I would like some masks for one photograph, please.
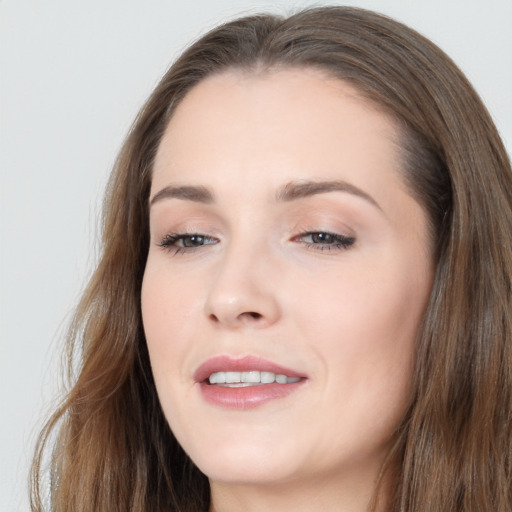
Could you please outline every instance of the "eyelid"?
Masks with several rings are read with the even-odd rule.
[[[308,229],[294,236],[292,240],[303,244],[309,248],[322,251],[329,250],[347,250],[355,244],[356,240],[355,236],[347,235],[341,233],[323,229]],[[325,235],[328,237],[332,237],[332,243],[324,242],[326,243],[318,242],[308,242],[304,240],[306,237],[312,237],[315,235]]]
[[[207,234],[196,231],[185,232],[173,233],[167,233],[158,240],[157,245],[164,250],[176,254],[192,252],[199,250],[207,246],[216,244],[220,241],[218,238]],[[187,238],[192,238],[195,237],[201,238],[209,242],[196,245],[177,245],[177,242],[182,241]]]
[[[291,238],[292,242],[301,244],[307,248],[318,251],[337,251],[346,250],[353,246],[356,241],[355,236],[345,234],[337,230],[331,230],[319,228],[303,229]],[[206,230],[195,229],[191,230],[186,229],[176,232],[166,232],[155,244],[166,251],[174,254],[189,253],[201,250],[210,245],[215,245],[221,241],[218,237],[207,234]],[[195,236],[198,240],[192,240]]]

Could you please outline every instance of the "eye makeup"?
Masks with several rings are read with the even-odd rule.
[[[191,233],[168,233],[162,238],[158,244],[160,247],[171,253],[176,254],[197,250],[207,245],[217,244],[219,240],[213,237],[203,234],[189,232]]]
[[[353,246],[356,240],[354,236],[347,236],[342,234],[325,231],[307,231],[294,237],[293,241],[301,242],[307,247],[316,250],[324,251],[326,250],[330,251],[335,250],[346,250],[352,246]]]

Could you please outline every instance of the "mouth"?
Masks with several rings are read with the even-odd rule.
[[[218,385],[226,387],[244,387],[275,383],[280,384],[287,384],[299,382],[302,378],[298,377],[290,377],[284,374],[278,374],[267,371],[250,370],[241,372],[233,371],[221,371],[212,373],[208,379],[209,384],[214,385]]]
[[[274,400],[283,399],[302,386],[307,381],[307,376],[296,371],[255,356],[247,356],[240,358],[235,358],[227,356],[218,356],[208,360],[199,367],[194,374],[194,379],[199,386],[202,396],[208,403],[225,408],[242,410],[254,408]]]

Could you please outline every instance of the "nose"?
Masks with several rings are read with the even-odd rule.
[[[225,258],[220,262],[216,274],[212,280],[206,301],[204,310],[209,321],[220,326],[231,328],[249,327],[262,328],[272,325],[280,318],[281,314],[276,285],[271,269],[272,265],[263,255],[257,256],[238,251],[233,249],[230,254],[226,254]]]

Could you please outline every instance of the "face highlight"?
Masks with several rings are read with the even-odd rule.
[[[314,71],[280,70],[256,76],[233,71],[207,78],[188,93],[172,117],[156,156],[150,202],[151,243],[142,288],[142,313],[153,373],[162,407],[173,434],[214,486],[283,484],[299,486],[312,479],[335,481],[346,477],[374,483],[392,434],[402,418],[410,396],[414,351],[420,323],[429,297],[433,272],[427,218],[421,206],[411,197],[401,177],[397,130],[390,119],[359,97],[355,88]]]

